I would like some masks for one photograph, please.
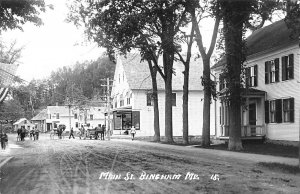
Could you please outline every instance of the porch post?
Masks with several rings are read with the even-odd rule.
[[[244,128],[244,135],[247,136],[248,134],[248,128],[250,130],[249,124],[250,126],[249,119],[249,97],[246,97],[246,109],[247,107],[246,112],[246,123],[245,121],[246,126]]]

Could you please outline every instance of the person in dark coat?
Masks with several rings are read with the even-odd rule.
[[[99,132],[101,136],[101,124],[97,124],[99,125],[95,128],[95,139],[98,139],[99,137]]]
[[[0,135],[1,147],[4,151],[6,147],[6,143],[8,142],[8,137],[6,133],[2,131],[2,133]]]
[[[35,140],[35,132],[33,127],[30,131],[30,139],[33,140],[31,139]]]
[[[17,135],[17,141],[21,141],[21,135],[22,129],[20,128],[17,129],[17,133],[18,137]]]
[[[100,136],[101,140],[104,140],[105,126],[106,125],[102,125],[100,132],[100,133],[101,138]]]
[[[21,141],[24,141],[25,139],[26,131],[25,126],[22,126],[21,129]]]
[[[39,131],[36,127],[34,131],[35,135],[34,133],[34,139],[37,140],[39,139]]]
[[[70,131],[70,134],[69,139],[70,139],[72,135],[73,139],[75,139],[74,134],[73,126]]]

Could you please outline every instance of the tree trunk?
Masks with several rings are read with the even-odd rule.
[[[157,86],[157,82],[156,78],[157,72],[152,65],[153,64],[149,61],[148,60],[149,70],[150,68],[150,73],[152,81],[152,93],[153,91],[152,95],[154,107],[153,106],[154,112],[154,138],[153,140],[157,142],[160,142],[160,131],[159,116],[158,99]]]
[[[166,142],[171,143],[173,142],[173,130],[172,108],[172,77],[167,76],[165,83],[165,134]]]
[[[227,9],[227,13],[224,15],[223,24],[224,28],[225,46],[226,58],[227,62],[226,67],[226,80],[228,84],[229,94],[229,139],[228,150],[239,150],[243,149],[241,139],[241,97],[240,93],[241,83],[241,68],[243,61],[243,26],[245,17],[243,11],[240,11],[242,3],[237,1],[237,2],[225,2],[225,9]]]
[[[188,114],[188,100],[189,90],[188,92],[189,84],[189,70],[190,66],[188,62],[186,65],[185,63],[184,77],[183,94],[183,106],[182,104],[183,110],[183,142],[184,144],[188,144],[189,142],[188,138],[189,134],[188,133],[189,127],[188,123],[189,119]]]
[[[211,97],[210,78],[210,60],[205,57],[203,59],[203,68],[204,66],[203,73],[204,89],[204,94],[203,113],[203,118],[202,137],[202,146],[205,147],[206,147],[210,146],[210,107]]]
[[[173,68],[173,64],[174,54],[168,54],[164,53],[163,58],[164,56],[164,60],[165,78],[165,134],[166,142],[171,143],[173,143],[173,128],[172,109],[172,80]]]

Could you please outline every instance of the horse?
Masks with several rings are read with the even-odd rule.
[[[57,128],[57,132],[59,139],[62,139],[62,135],[66,128],[66,126],[64,125],[59,125],[58,130]]]

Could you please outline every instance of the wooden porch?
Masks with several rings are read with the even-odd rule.
[[[243,140],[247,140],[264,139],[266,135],[266,133],[265,126],[263,125],[243,125],[245,126],[241,126],[241,139]],[[219,138],[221,140],[228,140],[229,138],[229,127],[228,125],[224,125],[222,126],[221,127],[221,134]]]

